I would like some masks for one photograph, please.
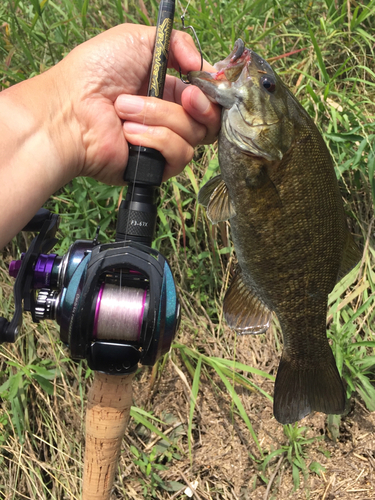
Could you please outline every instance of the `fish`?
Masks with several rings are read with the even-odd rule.
[[[343,414],[346,403],[345,389],[327,338],[326,328],[328,295],[336,285],[360,260],[361,254],[349,230],[332,158],[324,141],[314,122],[267,61],[250,49],[239,38],[228,57],[214,65],[217,72],[193,71],[188,73],[188,81],[202,90],[210,100],[222,106],[221,125],[218,141],[220,174],[207,182],[199,191],[198,200],[205,208],[212,223],[229,220],[232,238],[239,266],[223,301],[224,316],[229,326],[240,334],[259,334],[267,331],[273,313],[277,316],[283,335],[283,349],[275,381],[273,411],[276,420],[283,424],[293,423],[316,411],[328,414]]]

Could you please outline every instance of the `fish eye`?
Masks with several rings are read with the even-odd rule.
[[[275,80],[271,77],[267,76],[265,76],[261,78],[261,83],[266,90],[271,93],[275,92],[276,88],[276,84]]]

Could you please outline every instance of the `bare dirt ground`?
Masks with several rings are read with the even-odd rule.
[[[368,412],[359,399],[354,398],[350,401],[347,415],[342,419],[339,437],[336,443],[329,439],[325,414],[313,414],[301,421],[299,425],[306,427],[306,438],[318,438],[304,447],[306,467],[316,461],[324,468],[319,475],[310,471],[304,476],[300,473],[300,488],[295,491],[292,474],[292,469],[285,454],[280,454],[270,461],[266,469],[262,472],[262,460],[245,424],[238,415],[233,415],[233,403],[215,375],[210,372],[201,382],[194,422],[192,464],[188,458],[172,462],[167,472],[160,474],[164,479],[177,481],[187,484],[194,483],[198,485],[194,495],[196,499],[282,500],[288,498],[318,500],[369,500],[375,498],[375,485],[373,480],[375,463],[375,415]],[[167,413],[175,417],[179,435],[178,444],[187,452],[187,435],[190,395],[186,381],[192,382],[187,372],[181,374],[170,361],[150,399],[148,370],[144,370],[134,387],[134,397],[136,404],[143,405],[163,419]],[[272,403],[259,393],[251,393],[237,389],[263,450],[270,452],[289,444],[282,427],[272,416]],[[273,373],[277,365],[272,343],[264,337],[245,337],[236,339],[236,359]],[[130,498],[139,499],[145,495],[139,491],[139,472],[132,464],[127,446],[122,456],[122,464],[126,471],[126,484],[131,487],[126,489]],[[142,442],[137,429],[131,421],[125,442],[136,444]],[[269,393],[273,393],[273,382],[255,376],[255,381]],[[184,494],[171,494],[160,492],[160,498],[189,498]]]

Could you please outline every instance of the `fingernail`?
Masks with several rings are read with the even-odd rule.
[[[199,92],[192,101],[192,105],[199,113],[204,114],[208,109],[210,105],[210,102],[208,98],[201,92]]]
[[[139,123],[129,121],[125,121],[123,125],[125,132],[135,134],[141,134],[146,133],[149,129],[148,125],[144,125]]]
[[[136,96],[123,94],[123,95],[118,96],[116,103],[118,110],[124,113],[129,114],[138,114],[143,110],[144,106],[144,99],[140,97]]]

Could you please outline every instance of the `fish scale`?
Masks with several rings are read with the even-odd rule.
[[[345,410],[345,392],[326,334],[326,319],[328,295],[336,284],[359,260],[360,254],[349,232],[332,160],[322,137],[312,120],[267,62],[238,40],[231,55],[216,65],[220,73],[191,72],[188,76],[190,82],[200,88],[210,98],[223,106],[221,131],[219,137],[219,162],[221,175],[207,183],[199,193],[199,201],[207,207],[207,213],[212,222],[230,219],[231,233],[240,269],[223,300],[224,315],[229,325],[240,333],[261,333],[267,331],[272,311],[277,315],[283,334],[283,349],[274,389],[274,415],[282,424],[295,422],[313,411],[337,414]]]

